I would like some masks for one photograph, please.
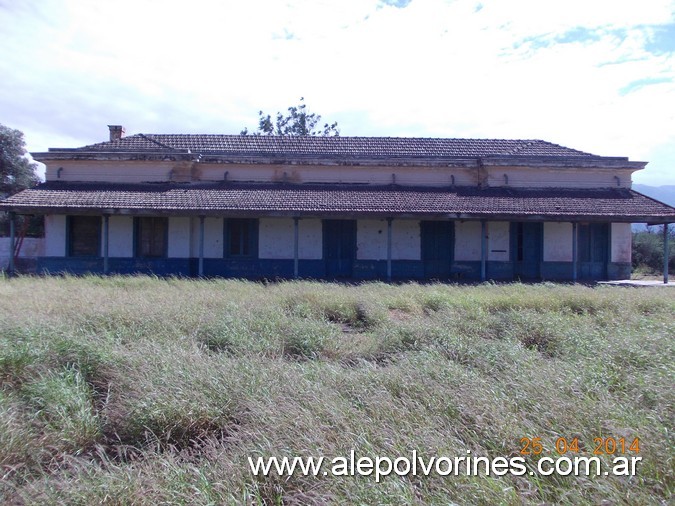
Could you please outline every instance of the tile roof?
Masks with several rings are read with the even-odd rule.
[[[206,154],[262,156],[266,155],[371,158],[464,158],[512,156],[539,157],[567,157],[597,159],[601,157],[541,140],[518,140],[435,138],[311,136],[286,136],[167,134],[136,134],[119,140],[99,143],[73,149],[51,148],[50,152],[62,151],[81,152],[188,152]]]
[[[224,215],[228,214],[310,216],[444,216],[460,218],[500,218],[505,219],[522,217],[554,219],[590,219],[618,221],[675,222],[675,209],[632,190],[619,188],[601,189],[578,189],[558,188],[536,189],[456,187],[442,188],[379,187],[354,185],[294,185],[238,183],[195,183],[187,184],[155,183],[133,184],[49,182],[14,195],[0,203],[0,209],[28,212],[108,212]]]

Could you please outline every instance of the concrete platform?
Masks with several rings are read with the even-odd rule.
[[[666,284],[661,280],[632,280],[601,281],[598,282],[599,285],[629,286],[644,287],[671,287],[675,286],[675,281],[670,281]]]

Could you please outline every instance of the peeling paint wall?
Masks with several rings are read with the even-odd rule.
[[[66,215],[45,215],[45,256],[66,256]]]
[[[487,244],[488,250],[488,255],[487,259],[491,261],[510,261],[510,256],[509,252],[510,244],[510,222],[488,222],[487,225],[488,240]]]
[[[455,244],[454,259],[457,261],[475,261],[481,259],[481,223],[477,221],[457,221],[455,224]]]
[[[387,260],[387,220],[357,220],[357,259],[364,260]],[[421,256],[420,231],[419,220],[392,220],[392,260],[419,260]]]
[[[188,217],[170,217],[168,227],[168,258],[190,258],[190,253],[191,235],[190,218]]]
[[[481,169],[467,167],[383,166],[311,165],[231,164],[185,161],[62,160],[49,162],[46,173],[47,181],[158,182],[172,181],[181,183],[199,181],[277,182],[302,183],[356,183],[382,185],[395,184],[407,186],[433,186],[450,187],[453,183],[457,186],[474,186],[480,183],[494,187],[569,187],[573,188],[614,187],[630,188],[633,169],[601,169],[572,167],[554,168],[528,167],[485,167]]]
[[[633,170],[627,169],[601,169],[568,167],[560,168],[516,167],[488,167],[487,185],[491,187],[514,187],[518,188],[531,187],[588,188],[610,188],[615,187],[630,188],[632,183],[631,179]]]
[[[134,244],[133,237],[134,233],[133,218],[124,216],[111,216],[109,219],[109,250],[108,248],[109,257],[121,257],[128,258],[134,256],[133,245]]]
[[[611,262],[622,263],[630,263],[632,260],[632,232],[630,223],[611,223]]]
[[[562,222],[545,222],[543,229],[543,261],[548,262],[573,262],[573,227],[572,223]]]
[[[465,186],[477,184],[475,172],[469,168],[433,167],[340,166],[336,165],[320,166],[315,165],[229,164],[177,161],[151,161],[63,160],[49,162],[46,172],[46,181],[84,181],[107,182],[173,182],[214,181],[314,183],[358,183],[384,185],[392,184],[395,180],[396,184],[422,186],[440,185],[448,188],[454,180],[455,185]]]
[[[259,257],[263,259],[294,259],[294,224],[293,219],[273,218],[259,219]],[[320,219],[299,219],[298,251],[299,259],[322,259],[322,224]]]

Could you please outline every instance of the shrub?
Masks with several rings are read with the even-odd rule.
[[[648,231],[637,232],[633,233],[632,252],[632,265],[634,270],[639,270],[649,273],[661,273],[663,270],[663,257],[664,249],[662,228],[660,231],[653,232],[650,228]],[[669,272],[675,271],[675,232],[671,231],[669,241]]]

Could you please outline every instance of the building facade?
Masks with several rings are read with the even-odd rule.
[[[2,201],[0,208],[15,214],[44,214],[46,235],[44,253],[37,261],[38,272],[153,273],[167,275],[267,278],[497,280],[605,280],[631,277],[631,222],[668,223],[675,221],[675,209],[631,190],[631,174],[647,165],[620,157],[602,157],[538,140],[518,140],[136,134],[125,138],[122,127],[110,126],[110,141],[74,149],[57,148],[32,156],[47,165],[46,182]]]

